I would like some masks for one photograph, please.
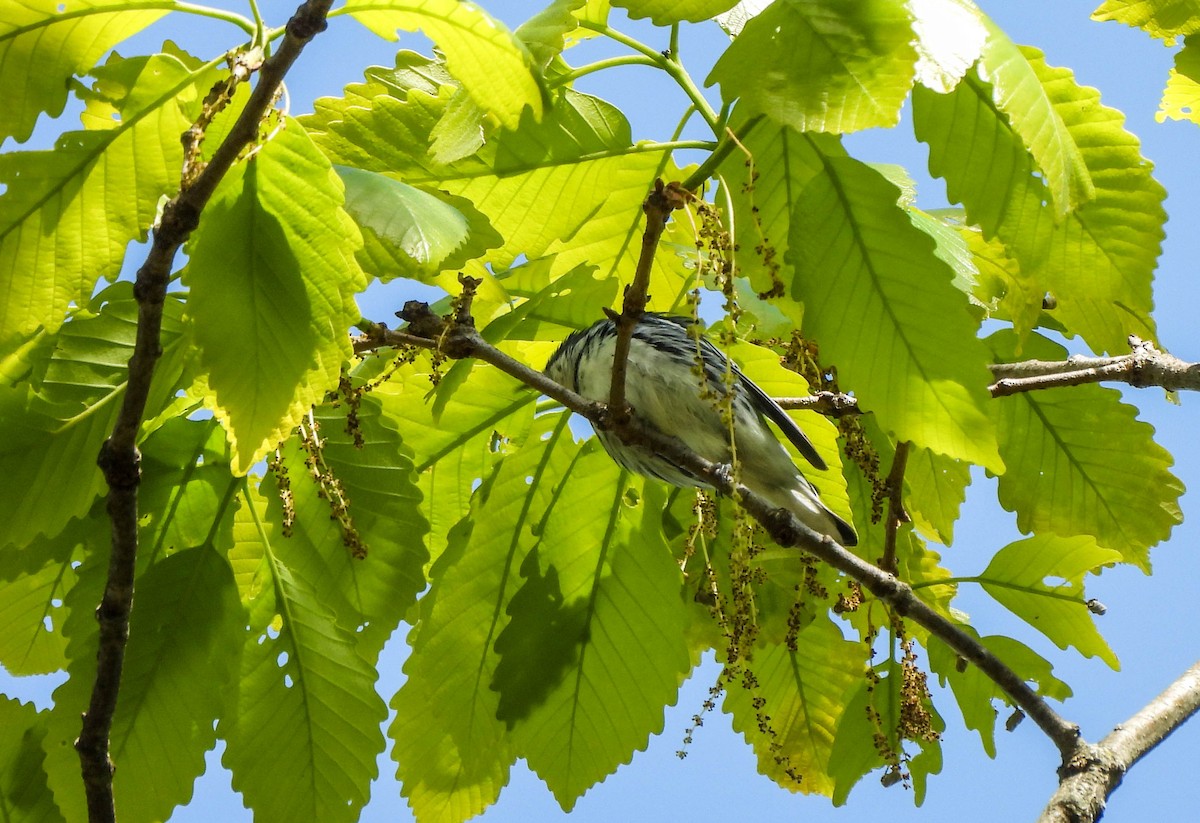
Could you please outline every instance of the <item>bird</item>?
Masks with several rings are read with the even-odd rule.
[[[741,482],[774,506],[788,510],[804,524],[847,548],[858,544],[855,528],[824,505],[815,487],[804,476],[768,424],[772,421],[808,462],[821,471],[827,466],[806,436],[786,412],[703,335],[692,336],[692,318],[648,312],[641,315],[633,330],[627,363],[625,394],[637,416],[710,462],[729,466],[733,457],[728,426],[722,420],[718,401],[732,391],[733,430]],[[618,326],[610,317],[570,334],[550,357],[543,372],[552,380],[591,401],[608,402]],[[625,443],[611,431],[597,430],[599,441],[613,460],[629,471],[677,486],[712,489],[712,485],[650,448]],[[703,398],[696,367],[698,351],[708,396]]]

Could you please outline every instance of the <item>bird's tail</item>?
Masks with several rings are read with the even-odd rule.
[[[753,490],[758,492],[775,506],[785,508],[791,512],[803,523],[819,533],[827,535],[842,546],[849,547],[857,545],[858,538],[853,526],[827,508],[822,502],[816,489],[802,477],[797,477],[797,483],[790,488],[780,487]]]

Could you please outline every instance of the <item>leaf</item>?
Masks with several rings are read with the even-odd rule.
[[[167,9],[136,9],[126,0],[22,0],[0,5],[0,84],[6,91],[6,105],[0,109],[0,144],[10,136],[23,143],[28,139],[39,116],[43,112],[57,118],[63,111],[71,78],[88,70],[111,48],[167,14]]]
[[[1184,42],[1184,48],[1176,54],[1174,65],[1170,71],[1159,109],[1155,116],[1157,121],[1161,123],[1168,118],[1176,120],[1189,120],[1195,123],[1200,123],[1200,41],[1193,37],[1187,37]]]
[[[957,519],[971,479],[968,465],[962,461],[949,458],[921,447],[911,447],[904,477],[906,492],[904,500],[906,510],[912,516],[914,527],[923,534],[947,546],[953,542],[953,526]]]
[[[1151,282],[1163,235],[1163,189],[1151,176],[1151,164],[1141,156],[1137,139],[1123,129],[1123,115],[1100,104],[1097,91],[1076,85],[1069,71],[1047,67],[1040,52],[1027,48],[988,46],[997,52],[983,61],[1010,87],[997,91],[973,73],[950,95],[937,95],[919,88],[914,91],[914,122],[918,139],[930,144],[930,171],[946,179],[950,200],[965,204],[969,219],[982,227],[986,239],[998,237],[1009,249],[1031,285],[1027,293],[1040,304],[1042,294],[1050,290],[1059,301],[1053,317],[1072,334],[1079,334],[1097,351],[1123,351],[1129,334],[1153,338]],[[1057,134],[1066,160],[1078,152],[1093,191],[1085,203],[1075,199],[1065,211],[1062,193],[1047,189],[1042,177],[1053,185],[1053,171],[1035,167],[1023,143],[997,115],[996,98],[1007,92],[1014,103],[1024,97],[1017,92],[1036,81],[1038,89],[1032,97],[1048,101],[1054,108],[1040,120],[1031,118],[1027,128]],[[1054,210],[1045,201],[1054,196]]]
[[[361,228],[369,230],[364,236],[365,246],[358,256],[363,267],[385,283],[399,275],[428,281],[435,272],[460,267],[468,260],[480,255],[488,248],[500,245],[504,240],[492,230],[486,219],[467,200],[440,193],[430,193],[377,173],[337,165],[336,170],[346,187],[346,211]]]
[[[937,674],[942,685],[949,685],[959,706],[966,728],[979,732],[983,748],[989,757],[996,757],[995,734],[997,711],[993,701],[998,700],[1007,705],[1012,705],[1010,697],[990,678],[975,666],[967,664],[939,639],[932,638],[929,643],[929,659],[931,671]],[[993,654],[1025,680],[1036,682],[1038,694],[1063,701],[1072,694],[1070,687],[1053,676],[1051,664],[1019,641],[1005,636],[988,636],[977,639]],[[966,625],[958,627],[972,636],[977,636],[972,628]]]
[[[99,278],[114,278],[120,270],[129,240],[145,240],[160,197],[176,190],[183,152],[177,137],[190,125],[200,94],[196,86],[199,74],[171,55],[123,60],[114,57],[99,74],[114,86],[105,93],[121,118],[106,129],[63,134],[51,150],[0,153],[0,288],[6,299],[0,303],[0,351],[8,351],[19,339],[41,328],[53,332],[63,323],[69,304],[87,305]]]
[[[544,72],[549,64],[565,50],[567,37],[576,32],[579,20],[574,13],[586,5],[586,0],[554,0],[546,8],[530,17],[515,30],[514,34],[523,43],[533,56],[535,65]]]
[[[39,534],[54,537],[72,517],[84,515],[105,486],[102,474],[93,464],[119,412],[136,332],[137,312],[130,282],[109,287],[50,338],[38,355],[27,383],[0,388],[0,414],[9,427],[9,435],[0,446],[0,545],[23,545]],[[179,300],[169,295],[164,305],[161,341],[164,353],[155,375],[146,409],[152,416],[174,393],[186,357]]]
[[[543,111],[542,92],[529,50],[500,22],[473,3],[462,4],[456,0],[347,0],[344,10],[377,35],[389,40],[396,40],[396,29],[411,31],[422,30],[446,56],[446,67],[463,85],[476,103],[510,128],[516,126],[524,109],[529,108],[534,118],[540,118]]]
[[[951,284],[950,268],[935,256],[933,242],[913,225],[896,203],[896,189],[877,172],[850,158],[824,157],[824,172],[806,186],[796,204],[790,228],[788,259],[796,269],[791,294],[805,304],[805,333],[820,343],[823,361],[837,365],[842,386],[855,392],[864,408],[877,412],[882,428],[941,454],[1000,470],[1002,464],[993,439],[993,428],[983,412],[987,377],[983,355],[963,296]],[[929,316],[938,316],[940,322],[930,327]]]
[[[1061,537],[1054,535],[1036,535],[1010,544],[997,552],[980,576],[981,586],[989,595],[1063,649],[1073,645],[1085,657],[1099,657],[1115,670],[1120,668],[1117,658],[1097,630],[1085,600],[1083,577],[1122,560],[1121,553],[1099,546],[1091,536]],[[1062,582],[1048,583],[1047,578]]]
[[[696,23],[705,21],[732,8],[738,0],[613,0],[612,5],[626,9],[630,18],[637,19],[649,17],[655,26],[667,26],[684,21]]]
[[[848,4],[831,0],[779,0],[748,21],[733,43],[718,60],[705,83],[720,83],[722,98],[728,104],[739,98],[743,104],[781,124],[802,131],[846,133],[876,126],[892,126],[898,122],[900,107],[912,86],[917,55],[912,44],[912,23],[904,3],[884,0]]]
[[[733,729],[744,735],[755,751],[760,772],[786,788],[808,794],[833,795],[835,763],[831,760],[836,732],[845,712],[847,692],[866,677],[862,646],[843,639],[838,628],[825,617],[819,617],[796,636],[796,651],[790,651],[785,644],[755,649],[751,668],[758,686],[753,689],[734,687],[727,694],[722,708],[732,715]],[[796,783],[784,770],[800,775],[801,783]],[[760,711],[752,703],[757,699],[764,701]]]
[[[213,747],[216,739],[215,724],[236,666],[235,644],[246,622],[228,563],[212,548],[204,546],[177,552],[151,567],[137,582],[137,606],[132,615],[121,693],[110,742],[112,756],[122,772],[114,781],[115,800],[124,820],[163,820],[173,808],[191,800],[193,781],[205,771],[204,753]]]
[[[1093,12],[1092,19],[1098,21],[1117,21],[1130,26],[1142,28],[1152,36],[1164,40],[1168,45],[1173,44],[1177,35],[1189,35],[1200,31],[1200,11],[1192,0],[1106,0]]]
[[[518,585],[517,570],[534,541],[534,531],[576,449],[567,424],[568,413],[540,416],[526,445],[506,456],[473,499],[471,513],[450,533],[449,546],[431,572],[431,590],[422,600],[422,619],[408,638],[413,650],[405,664],[406,681],[390,702],[397,715],[389,729],[402,790],[418,819],[433,821],[459,821],[477,814],[497,799],[516,756],[504,724],[495,718],[499,695],[489,687],[498,660],[492,649],[507,620],[504,610]]]
[[[1071,83],[1071,72],[1047,70],[1040,51],[1017,46],[991,21],[984,18],[988,39],[979,66],[979,77],[990,85],[992,101],[998,113],[1007,119],[1008,126],[1020,137],[1041,173],[1058,219],[1082,206],[1095,196],[1095,186],[1076,134],[1072,133],[1056,97],[1061,95],[1062,82]]]
[[[367,284],[352,255],[361,242],[352,222],[342,209],[342,190],[328,162],[294,122],[264,146],[252,161],[233,167],[212,199],[191,244],[184,281],[192,288],[188,308],[211,390],[210,407],[228,431],[235,473],[243,474],[289,433],[306,410],[337,384],[342,364],[351,354],[347,329],[360,318],[353,296]]]
[[[913,18],[913,29],[917,36],[916,47],[918,57],[915,70],[917,83],[940,93],[949,92],[958,84],[981,55],[988,33],[983,16],[977,6],[967,0],[910,0],[908,5]]]
[[[741,0],[726,12],[715,16],[715,20],[731,38],[737,37],[744,28],[747,22],[759,14],[773,2],[773,0]]]
[[[20,568],[20,553],[43,552],[43,547],[36,544],[0,552],[0,624],[6,627],[0,638],[0,664],[11,675],[18,676],[48,673],[66,668],[66,641],[61,632],[65,612],[62,598],[73,585],[75,576],[71,564],[73,556],[45,563],[40,569],[28,571]]]
[[[357,650],[354,627],[344,626],[317,594],[317,586],[289,568],[278,555],[279,527],[265,519],[266,501],[253,492],[238,512],[239,521],[248,528],[236,533],[247,543],[230,555],[241,591],[249,595],[252,625],[243,649],[241,671],[217,730],[227,746],[221,762],[233,773],[232,784],[259,818],[277,820],[355,821],[368,799],[370,782],[379,774],[375,759],[385,745],[379,729],[388,712],[374,688],[378,673]]]
[[[834,805],[844,805],[852,788],[860,779],[874,769],[890,765],[878,750],[877,736],[883,737],[889,747],[899,751],[905,742],[898,739],[901,706],[903,685],[898,665],[888,660],[888,673],[873,682],[864,676],[858,686],[848,695],[844,718],[838,727],[830,763],[835,781],[835,788],[831,795]],[[923,802],[928,774],[940,772],[942,764],[940,741],[936,739],[918,741],[920,749],[915,755],[906,753],[899,763],[900,768],[908,772],[914,789],[913,802],[919,807]],[[925,700],[925,708],[931,712],[934,731],[941,732],[945,727],[931,705]]]
[[[40,712],[31,704],[23,704],[11,698],[0,696],[0,728],[4,729],[4,734],[0,736],[0,816],[6,821],[20,821],[24,823],[56,823],[63,820],[46,783],[46,777],[43,767],[44,754],[42,744],[46,733],[45,720],[49,712]]]
[[[594,440],[565,474],[536,546],[521,569],[525,582],[509,603],[510,621],[494,644],[499,657],[492,686],[501,693],[496,716],[510,724],[516,751],[547,784],[564,810],[569,811],[584,792],[646,747],[650,735],[663,731],[664,706],[674,701],[681,680],[692,665],[682,632],[688,617],[678,596],[681,574],[661,536],[661,513],[665,499],[660,487],[639,491]]]
[[[137,608],[132,613],[120,702],[114,715],[110,741],[112,756],[121,768],[113,783],[114,798],[123,818],[133,821],[163,820],[175,806],[190,801],[193,782],[205,769],[204,753],[215,744],[214,723],[221,709],[237,659],[230,642],[239,636],[246,617],[237,599],[228,563],[209,545],[177,552],[150,565],[145,557],[139,557]],[[103,592],[109,552],[108,540],[98,540],[79,565],[78,581],[65,598],[69,613],[63,630],[68,639],[69,679],[56,690],[45,744],[47,773],[58,805],[69,820],[86,817],[83,789],[79,779],[79,760],[72,743],[79,733],[79,714],[86,709],[95,678],[98,630],[93,611]]]
[[[1062,536],[1093,535],[1101,546],[1119,551],[1123,559],[1149,573],[1148,549],[1166,538],[1182,518],[1178,504],[1184,485],[1168,470],[1174,460],[1153,438],[1153,427],[1136,419],[1136,409],[1121,402],[1118,390],[1093,384],[1023,393],[995,400],[1001,452],[1008,470],[999,480],[999,500],[1006,509],[1017,512],[1017,526],[1023,533],[1052,533]],[[1045,360],[1064,360],[1065,349],[1035,334],[1028,342],[1023,356]],[[1012,334],[1001,330],[988,339],[1003,361],[1011,361]]]
[[[278,497],[281,472],[286,476],[294,520],[288,539],[277,543],[276,554],[294,573],[310,581],[322,604],[334,612],[342,623],[354,625],[358,653],[374,664],[380,649],[426,584],[422,569],[429,556],[423,541],[428,525],[420,511],[421,500],[412,463],[396,430],[382,423],[378,401],[370,395],[359,397],[352,422],[347,411],[324,403],[313,410],[312,421],[322,441],[319,450],[293,436],[280,451],[283,466],[262,482],[264,496]],[[277,499],[270,500],[270,518],[281,523],[283,514]],[[322,474],[322,483],[315,482],[310,463]]]

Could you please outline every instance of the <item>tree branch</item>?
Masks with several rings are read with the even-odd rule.
[[[909,441],[901,441],[896,447],[892,467],[885,482],[888,499],[888,510],[886,515],[884,553],[879,563],[880,568],[892,574],[896,574],[896,540],[899,527],[903,522],[908,522],[909,518],[903,504],[903,496],[904,478],[910,445]]]
[[[986,674],[1050,737],[1065,758],[1075,750],[1079,727],[1062,718],[1023,679],[991,653],[978,640],[918,598],[909,585],[851,553],[830,539],[807,527],[785,509],[772,507],[767,501],[744,486],[734,484],[726,467],[714,464],[686,448],[680,441],[656,430],[631,414],[620,420],[602,403],[592,402],[568,390],[488,344],[472,324],[450,323],[433,313],[426,304],[411,300],[399,315],[410,324],[405,332],[392,331],[381,325],[366,325],[367,338],[356,342],[356,350],[362,352],[385,346],[408,345],[436,348],[450,358],[477,358],[494,366],[611,432],[627,443],[647,448],[689,471],[722,494],[738,500],[743,509],[760,523],[779,546],[800,548],[848,575],[901,616],[908,616]]]
[[[642,205],[646,218],[646,227],[643,233],[641,252],[632,282],[625,288],[622,312],[618,315],[609,311],[609,317],[616,325],[617,332],[611,376],[609,408],[613,417],[623,420],[630,414],[625,397],[626,370],[633,332],[644,313],[648,298],[647,292],[651,270],[658,243],[672,211],[683,206],[687,194],[675,184],[666,185],[658,178],[653,189]]]
[[[1190,363],[1158,350],[1153,344],[1130,336],[1131,354],[1112,357],[1093,357],[1073,356],[1063,361],[1032,360],[1006,364],[995,364],[988,366],[996,380],[987,388],[992,397],[1002,397],[1030,391],[1103,382],[1123,382],[1137,388],[1157,387],[1172,391],[1200,391],[1200,363]],[[863,413],[853,395],[820,392],[811,396],[775,398],[783,409],[810,409],[834,418]]]
[[[129,362],[129,377],[119,416],[97,459],[108,486],[107,508],[111,521],[112,547],[105,589],[96,613],[99,629],[96,678],[75,747],[79,753],[90,823],[114,823],[116,816],[112,790],[114,765],[109,755],[109,735],[118,699],[134,591],[134,579],[138,539],[138,492],[140,481],[140,455],[136,445],[157,361],[161,354],[160,336],[163,306],[175,254],[198,225],[199,216],[219,183],[245,147],[258,137],[260,121],[271,106],[283,78],[308,41],[325,28],[325,19],[333,0],[309,0],[298,7],[275,54],[261,66],[259,82],[238,119],[205,168],[193,174],[191,155],[186,158],[181,191],[165,206],[160,224],[153,230],[153,244],[135,279],[134,294],[138,304],[138,322],[134,349]],[[241,61],[227,82],[206,100],[206,106],[224,106],[234,85],[246,79],[257,66]],[[199,126],[185,134],[185,145],[195,146],[203,127]],[[213,113],[209,107],[199,122],[207,122]]]
[[[1089,823],[1099,819],[1111,794],[1131,767],[1200,709],[1200,663],[1199,661],[1149,703],[1094,746],[1080,739],[1075,751],[1060,770],[1060,784],[1040,818],[1038,823]]]

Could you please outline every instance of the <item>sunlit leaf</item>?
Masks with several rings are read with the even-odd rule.
[[[796,269],[790,292],[805,304],[805,332],[819,343],[823,362],[837,365],[842,387],[855,392],[864,408],[875,410],[884,429],[939,453],[1001,470],[1003,464],[996,450],[992,425],[984,414],[986,375],[983,347],[977,341],[965,297],[951,285],[952,271],[934,255],[934,243],[913,225],[896,202],[896,189],[878,173],[854,159],[825,156],[823,172],[814,178],[798,197],[790,226],[788,259]],[[930,315],[940,319],[933,327],[927,322]]]
[[[540,117],[543,109],[542,91],[532,68],[533,58],[523,43],[500,22],[474,3],[462,3],[457,0],[348,0],[344,7],[345,11],[378,35],[395,41],[397,28],[408,31],[423,30],[445,54],[449,71],[461,82],[478,105],[495,115],[506,126],[515,127],[525,108],[529,107],[535,117]]]
[[[1091,384],[1023,393],[995,400],[1001,451],[1008,469],[999,482],[1000,504],[1017,513],[1017,526],[1025,533],[1093,536],[1104,547],[1119,551],[1124,560],[1149,571],[1148,548],[1165,539],[1182,518],[1177,501],[1184,487],[1169,470],[1174,460],[1153,438],[1153,427],[1136,419],[1137,409],[1122,402],[1119,391]],[[1050,360],[1064,360],[1065,349],[1035,334],[1027,342],[1022,357]],[[988,341],[1004,360],[1011,360],[1013,340],[1009,332],[998,332]]]
[[[590,448],[573,464],[541,530],[541,539],[522,566],[523,583],[509,604],[510,623],[495,641],[501,662],[496,666],[493,687],[499,691],[498,717],[511,725],[515,750],[547,784],[564,810],[569,811],[583,792],[647,746],[649,736],[663,730],[664,706],[673,701],[681,678],[691,665],[682,631],[686,618],[678,593],[681,575],[661,536],[662,488],[639,490],[593,440]]]
[[[361,238],[342,207],[343,195],[338,178],[298,125],[292,124],[264,146],[252,162],[235,166],[213,198],[190,247],[185,279],[191,289],[188,311],[195,324],[195,336],[214,397],[211,408],[229,432],[235,473],[244,473],[289,433],[302,414],[337,384],[342,363],[350,357],[349,327],[360,318],[353,296],[365,287],[365,278],[353,258]]]
[[[100,75],[106,80],[105,95],[120,118],[104,130],[68,132],[59,138],[52,150],[2,153],[0,161],[0,289],[6,297],[0,304],[0,349],[10,349],[15,339],[41,328],[52,331],[62,324],[70,304],[86,305],[99,278],[114,278],[120,270],[128,242],[146,238],[160,197],[177,189],[183,154],[178,136],[189,126],[200,92],[194,70],[173,56],[162,54],[151,57],[109,61]]]
[[[980,583],[985,591],[1012,612],[1052,640],[1060,648],[1075,647],[1084,657],[1098,656],[1114,669],[1120,668],[1116,656],[1098,632],[1084,594],[1084,575],[1121,561],[1121,553],[1100,547],[1089,535],[1065,538],[1052,535],[1037,535],[1008,545],[996,553],[980,576]]]
[[[28,139],[40,114],[45,113],[56,118],[64,109],[71,76],[85,73],[113,46],[164,16],[168,10],[131,8],[130,0],[17,0],[0,5],[0,87],[5,88],[5,105],[0,108],[0,143],[11,136],[21,143]]]
[[[706,82],[720,83],[722,97],[727,103],[740,98],[744,104],[778,123],[801,131],[850,132],[874,126],[892,126],[897,122],[901,104],[912,86],[916,61],[911,20],[905,4],[894,0],[875,0],[850,4],[829,0],[778,0],[748,22],[714,67]]]

